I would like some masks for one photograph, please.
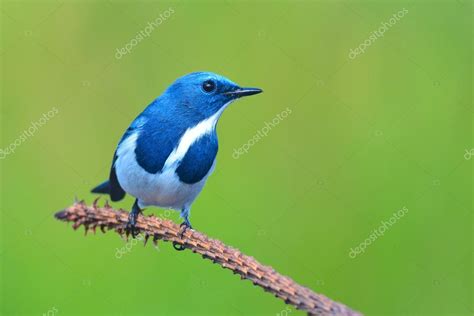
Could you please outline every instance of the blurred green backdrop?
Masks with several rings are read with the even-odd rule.
[[[472,1],[214,1],[200,2],[114,1],[1,1],[1,161],[1,314],[11,315],[304,315],[237,277],[189,252],[178,253],[167,243],[157,249],[135,245],[120,257],[116,252],[127,244],[114,233],[86,236],[53,219],[54,212],[71,204],[75,195],[91,203],[90,189],[107,177],[114,147],[131,120],[177,77],[193,71],[208,70],[220,73],[243,85],[258,86],[266,93],[234,103],[224,114],[218,126],[220,146],[216,171],[193,206],[191,219],[196,228],[237,248],[309,287],[369,315],[472,315],[472,185],[474,156],[472,102]],[[353,259],[349,254],[396,211],[406,206],[408,213]],[[288,107],[292,112],[236,160],[233,151],[247,143],[262,128]],[[372,34],[399,12],[406,12],[378,38]],[[152,20],[159,24],[147,38],[131,42]],[[351,59],[350,51],[363,43],[371,43],[364,52]],[[136,44],[123,56],[116,51],[129,43]],[[113,205],[130,209],[132,198]],[[147,213],[169,215],[162,210],[149,209]],[[34,134],[22,134],[33,125]]]

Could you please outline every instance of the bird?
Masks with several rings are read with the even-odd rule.
[[[126,229],[134,238],[137,234],[136,225],[137,218],[146,207],[152,206],[179,211],[182,219],[181,227],[192,229],[190,218],[191,205],[200,193],[215,167],[218,148],[218,141],[216,126],[224,110],[237,99],[263,92],[260,88],[242,87],[223,76],[210,72],[193,72],[176,79],[162,94],[151,102],[132,122],[119,141],[114,154],[108,179],[91,190],[92,193],[109,194],[112,201],[120,201],[128,194],[135,198],[128,220]]]

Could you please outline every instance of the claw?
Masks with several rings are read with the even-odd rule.
[[[173,245],[174,249],[178,251],[182,251],[185,250],[185,246],[178,243],[179,242],[173,241]]]
[[[179,236],[182,240],[184,237],[184,235],[187,229],[192,229],[192,227],[189,223],[185,222],[184,222],[180,224],[180,231]]]
[[[134,204],[132,208],[132,210],[129,214],[128,221],[125,227],[127,234],[127,236],[130,232],[133,238],[134,238],[140,233],[140,229],[137,229],[136,224],[137,219],[138,215],[142,212],[138,205],[138,199],[137,199]]]
[[[136,238],[139,234],[140,233],[140,229],[138,229],[135,225],[135,223],[130,223],[130,222],[126,224],[125,229],[125,230],[127,237],[130,235],[133,237],[131,238]]]
[[[132,238],[135,238],[140,234],[140,230],[135,227],[132,229]]]
[[[189,222],[190,221],[184,221],[184,222],[180,224],[180,231],[178,235],[180,239],[184,239],[184,235],[187,229],[192,229],[192,227]],[[180,251],[182,251],[187,248],[183,245],[178,243],[179,242],[174,241],[173,244],[174,249]]]

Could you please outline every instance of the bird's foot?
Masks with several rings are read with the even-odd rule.
[[[189,221],[184,221],[184,222],[180,224],[180,233],[179,235],[181,239],[184,237],[184,233],[185,233],[187,229],[193,229]]]
[[[184,222],[180,224],[180,231],[179,235],[180,239],[183,239],[184,235],[184,234],[188,228],[191,229],[192,229],[192,227],[189,221],[185,220]],[[175,241],[174,243],[173,241],[173,246],[176,250],[181,251],[185,249],[185,248],[183,245],[179,244]]]
[[[128,221],[125,227],[125,230],[127,234],[131,234],[134,239],[137,235],[138,235],[140,231],[136,226],[136,221],[138,216],[141,212],[141,210],[138,206],[137,202],[136,201],[131,211],[129,214]]]
[[[125,230],[127,235],[131,234],[134,239],[139,233],[139,229],[136,226],[136,217],[132,218],[131,214],[130,216],[129,214],[129,219],[125,227]]]

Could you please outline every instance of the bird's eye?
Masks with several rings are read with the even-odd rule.
[[[208,80],[204,82],[203,81],[202,88],[206,93],[210,93],[214,91],[216,88],[216,84],[215,82],[211,80]]]

